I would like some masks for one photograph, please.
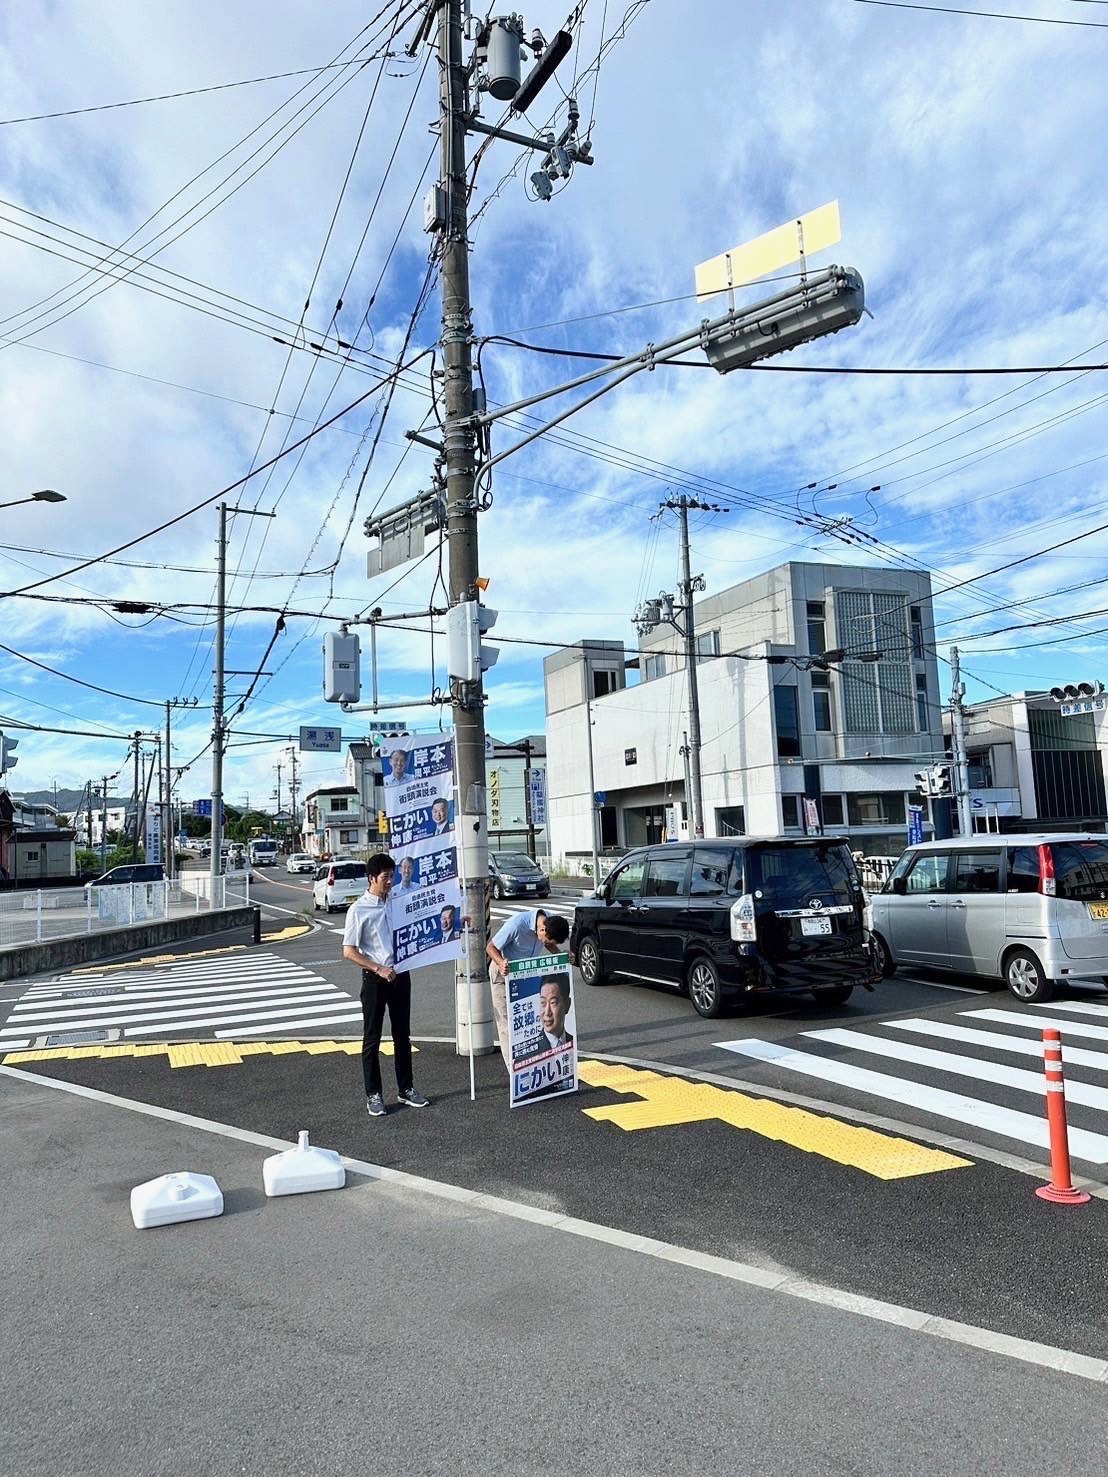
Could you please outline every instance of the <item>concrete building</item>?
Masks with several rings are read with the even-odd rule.
[[[97,847],[105,837],[103,820],[104,814],[99,802],[94,800],[90,811],[83,803],[73,814],[73,825],[79,845]],[[123,836],[133,825],[134,803],[109,799],[107,811],[107,833],[117,833]]]
[[[1076,829],[1103,832],[1108,828],[1104,758],[1108,749],[1108,711],[1100,710],[1066,716],[1047,693],[1030,691],[994,699],[966,708],[966,741],[970,800],[975,830],[1019,831]]]
[[[790,562],[694,604],[706,835],[831,833],[848,837],[854,850],[899,853],[906,841],[908,804],[916,802],[914,771],[944,755],[930,583],[927,574],[897,569]],[[594,816],[599,847],[610,851],[689,834],[686,768],[689,701],[682,641],[671,626],[660,626],[642,639],[638,654],[627,654],[622,641],[588,640],[545,659],[550,837],[553,861],[572,865],[591,858]]]
[[[305,797],[302,836],[305,851],[316,857],[351,856],[365,856],[368,844],[366,828],[362,821],[358,792],[353,785],[322,787],[312,791]]]

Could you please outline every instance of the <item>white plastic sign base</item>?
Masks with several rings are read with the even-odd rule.
[[[298,1147],[281,1152],[266,1159],[263,1165],[263,1180],[266,1196],[275,1196],[304,1193],[342,1188],[345,1182],[345,1171],[338,1153],[329,1149],[310,1147],[308,1131],[299,1131]]]
[[[131,1214],[135,1227],[141,1229],[218,1216],[223,1212],[223,1196],[215,1179],[210,1176],[188,1172],[176,1172],[163,1175],[133,1188],[130,1197]]]

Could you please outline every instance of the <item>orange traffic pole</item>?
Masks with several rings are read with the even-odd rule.
[[[1091,1198],[1089,1194],[1075,1188],[1072,1184],[1068,1139],[1060,1033],[1058,1029],[1048,1028],[1043,1030],[1043,1043],[1046,1103],[1051,1157],[1051,1183],[1036,1190],[1036,1196],[1052,1202],[1075,1205],[1087,1203]]]

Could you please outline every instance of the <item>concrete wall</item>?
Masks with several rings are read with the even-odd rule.
[[[255,944],[260,940],[260,908],[251,905],[187,915],[179,918],[57,939],[45,942],[0,949],[0,981],[67,968],[129,952],[237,929],[251,928]]]

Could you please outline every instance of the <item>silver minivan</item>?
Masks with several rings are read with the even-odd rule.
[[[1002,978],[1016,998],[1030,1003],[1050,1000],[1056,985],[1073,980],[1108,982],[1108,837],[1083,833],[988,835],[911,845],[880,892],[870,898],[868,926],[881,971],[888,976],[902,963]]]

